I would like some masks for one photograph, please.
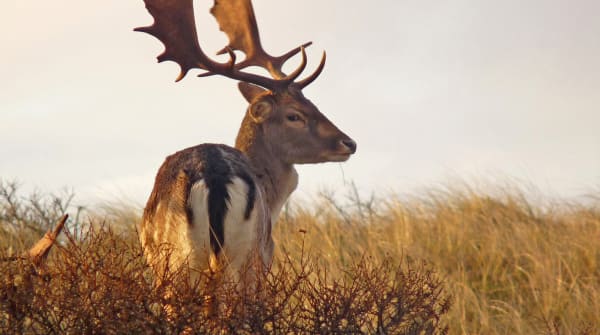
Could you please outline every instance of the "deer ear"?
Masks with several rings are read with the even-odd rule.
[[[240,91],[244,97],[248,102],[248,103],[252,103],[255,99],[257,97],[267,91],[267,90],[255,85],[245,82],[238,82],[238,87]]]
[[[249,114],[252,119],[256,123],[261,123],[265,121],[270,115],[272,110],[272,106],[270,102],[262,100],[264,101],[259,101],[253,104],[249,108]]]

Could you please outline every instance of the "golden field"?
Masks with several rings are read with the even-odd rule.
[[[3,261],[0,281],[0,333],[171,333],[180,331],[190,324],[200,333],[219,331],[226,333],[329,333],[434,334],[447,332],[451,334],[600,334],[600,193],[594,192],[580,201],[531,200],[518,186],[482,191],[463,186],[454,188],[440,188],[412,196],[393,196],[364,200],[351,190],[346,198],[324,194],[308,205],[289,205],[283,212],[274,232],[277,250],[274,268],[265,280],[268,296],[238,298],[224,287],[223,294],[241,309],[232,308],[213,329],[200,317],[199,287],[181,287],[175,303],[183,311],[180,319],[168,321],[158,304],[165,302],[152,284],[152,276],[142,260],[134,229],[140,212],[125,205],[113,205],[94,212],[71,213],[70,230],[52,252],[46,268],[34,275],[26,261]],[[31,245],[65,210],[70,211],[68,195],[23,197],[5,183],[0,204],[0,254],[6,258]]]

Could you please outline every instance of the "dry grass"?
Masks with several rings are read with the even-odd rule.
[[[229,300],[231,312],[212,324],[201,318],[199,288],[182,287],[177,291],[178,319],[167,322],[159,305],[165,303],[159,290],[153,288],[151,275],[139,256],[139,248],[130,228],[132,219],[111,218],[119,223],[119,234],[96,230],[75,236],[74,240],[53,251],[46,276],[26,276],[28,269],[24,264],[2,265],[3,281],[0,309],[13,318],[0,318],[0,333],[17,333],[21,330],[62,333],[171,333],[191,323],[201,333],[211,333],[216,329],[252,333],[359,333],[418,334],[410,329],[441,332],[446,324],[450,334],[600,334],[600,196],[585,203],[558,203],[532,204],[517,189],[489,194],[463,189],[428,192],[412,199],[362,200],[356,197],[341,205],[327,195],[315,205],[285,210],[274,232],[277,246],[276,266],[265,280],[268,299],[232,294],[231,289],[223,286],[221,294]],[[10,248],[19,249],[23,244],[13,232],[7,240],[0,236],[1,252]],[[447,294],[452,296],[452,307],[448,312]],[[26,240],[33,233],[25,230]]]
[[[309,211],[300,209],[286,216],[276,230],[277,244],[292,254],[296,254],[301,248],[300,241],[304,243],[325,267],[334,268],[350,263],[362,255],[369,255],[375,263],[387,257],[424,260],[445,279],[449,292],[453,297],[453,306],[447,317],[450,334],[600,334],[600,197],[589,197],[587,204],[559,202],[534,205],[528,201],[518,189],[508,188],[487,194],[464,187],[458,189],[443,189],[408,199],[396,199],[362,201],[354,195],[347,206],[340,205],[327,196],[316,209]],[[304,240],[300,238],[299,229],[306,231]]]

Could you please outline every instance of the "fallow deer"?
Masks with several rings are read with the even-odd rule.
[[[356,143],[340,130],[319,111],[317,107],[302,94],[302,90],[319,76],[325,64],[325,52],[315,73],[302,80],[296,81],[308,62],[305,49],[309,42],[277,58],[267,54],[261,45],[251,0],[215,0],[211,12],[229,38],[229,43],[219,54],[229,53],[230,59],[226,64],[209,59],[200,46],[197,35],[192,0],[145,0],[146,7],[155,20],[151,26],[135,29],[156,36],[165,46],[165,51],[157,57],[159,62],[169,60],[178,63],[182,71],[176,81],[180,80],[192,69],[205,70],[198,76],[220,75],[239,81],[239,89],[249,105],[240,127],[234,147],[216,144],[203,144],[182,150],[166,158],[156,176],[154,187],[146,205],[140,228],[140,238],[146,258],[159,275],[166,269],[175,269],[187,262],[192,269],[215,272],[223,271],[235,277],[250,264],[269,265],[273,254],[272,228],[283,205],[297,185],[298,177],[294,164],[346,161],[356,150]],[[302,56],[301,65],[287,76],[282,70],[283,63],[298,53]],[[267,69],[271,78],[242,70],[250,65]],[[236,63],[235,50],[245,53],[245,60]],[[168,258],[162,250],[168,245]]]

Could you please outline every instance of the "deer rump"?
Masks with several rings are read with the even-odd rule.
[[[151,266],[160,274],[165,271],[175,271],[187,262],[193,273],[209,270],[214,273],[224,271],[236,280],[244,272],[253,271],[258,266],[262,268],[269,265],[273,251],[270,216],[264,203],[263,192],[257,183],[248,159],[238,150],[225,145],[215,144],[202,144],[178,152],[166,158],[157,174],[154,187],[145,209],[140,229],[142,247]]]

